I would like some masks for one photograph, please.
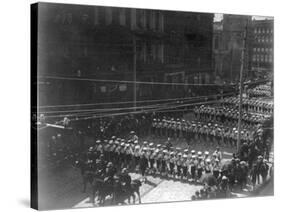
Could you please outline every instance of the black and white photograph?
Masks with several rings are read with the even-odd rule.
[[[31,201],[31,207],[40,210],[48,210],[157,203],[274,196],[274,37],[274,16],[251,15],[137,8],[53,3],[36,3],[30,5],[31,19]]]

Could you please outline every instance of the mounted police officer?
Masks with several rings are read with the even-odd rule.
[[[123,191],[127,193],[130,193],[131,187],[131,181],[132,181],[131,177],[128,173],[128,169],[127,168],[123,168],[120,176],[120,180],[122,187]]]

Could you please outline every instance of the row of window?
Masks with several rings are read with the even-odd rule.
[[[157,61],[157,62],[164,63],[164,45],[160,43],[158,44],[153,44],[150,42],[138,42],[137,45],[137,59],[145,63],[153,63]]]
[[[259,36],[261,37],[257,37],[256,40],[258,43],[272,43],[273,42],[273,38],[270,36],[271,37],[265,36]]]
[[[253,48],[253,51],[256,52],[264,52],[268,53],[268,52],[272,53],[273,52],[273,48]]]
[[[159,11],[145,10],[140,9],[118,8],[112,8],[96,7],[93,14],[87,14],[85,13],[80,16],[80,22],[87,24],[91,24],[91,23],[95,25],[100,24],[104,24],[108,25],[113,24],[117,24],[123,26],[127,26],[133,29],[139,28],[140,29],[147,29],[159,31],[163,32],[164,24],[164,18],[163,14]],[[57,14],[54,20],[56,23],[67,24],[73,24],[73,13],[67,13],[63,12]]]
[[[253,55],[253,61],[255,61],[260,62],[258,61],[263,62],[273,62],[273,56],[271,55]]]
[[[266,28],[255,28],[254,33],[259,34],[272,34],[273,33],[273,29],[271,28],[272,29]]]

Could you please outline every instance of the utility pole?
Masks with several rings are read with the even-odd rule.
[[[239,90],[240,88],[239,97],[239,111],[238,128],[238,133],[237,148],[237,152],[239,151],[241,142],[241,133],[242,111],[243,97],[242,99],[243,91],[243,78],[244,64],[244,60],[246,48],[247,31],[248,29],[248,19],[247,21],[244,33],[243,34],[243,47],[241,55],[241,59],[240,74],[240,83]]]
[[[233,45],[232,43],[231,52],[231,57],[230,70],[230,78],[232,84],[233,81],[233,66],[232,68],[233,64]]]
[[[133,103],[134,111],[136,111],[137,98],[136,79],[136,67],[137,57],[136,52],[137,54],[136,47],[136,38],[134,34],[133,36],[133,82],[134,80],[133,87]]]

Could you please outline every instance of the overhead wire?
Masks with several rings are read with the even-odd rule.
[[[208,101],[193,103],[186,104],[180,105],[164,106],[157,108],[143,110],[127,112],[118,113],[104,114],[96,116],[96,115],[83,118],[79,118],[69,119],[72,121],[85,120],[95,118],[101,118],[113,116],[122,115],[127,115],[141,113],[151,112],[155,112],[163,109],[176,108],[190,106],[200,105],[205,104],[209,104],[218,102],[221,100],[211,100],[213,101]]]
[[[134,101],[124,101],[122,102],[108,102],[96,103],[78,104],[60,105],[47,105],[36,107],[39,108],[52,108],[69,107],[82,107],[93,106],[106,105],[121,104],[125,104],[134,103]],[[218,94],[211,94],[213,95],[209,95],[190,97],[184,97],[165,99],[158,99],[144,100],[136,101],[136,103],[156,102],[176,101],[192,100],[193,99],[203,98],[215,96]],[[228,95],[233,94],[236,92],[232,92],[228,93],[223,94],[225,95]]]
[[[156,104],[154,105],[140,106],[136,107],[132,107],[110,108],[106,108],[90,109],[85,109],[69,110],[52,111],[44,111],[46,112],[39,111],[39,113],[49,114],[52,113],[61,113],[78,112],[104,112],[120,110],[132,109],[136,108],[136,109],[140,108],[153,107],[158,105],[162,105],[160,104]]]
[[[191,106],[206,104],[210,104],[214,103],[219,102],[218,100],[214,100],[212,101],[202,102],[186,104],[175,106],[164,107],[155,109],[150,109],[138,111],[126,112],[123,113],[107,114],[99,116],[91,116],[83,118],[79,118],[71,119],[69,120],[73,121],[85,120],[89,119],[102,118],[115,116],[124,115],[136,114],[141,113],[152,112],[156,112],[163,109],[167,108],[175,108]]]
[[[176,83],[162,82],[158,82],[140,81],[136,81],[122,80],[118,80],[100,79],[95,79],[76,77],[69,77],[51,76],[38,76],[38,78],[54,79],[63,80],[83,81],[97,82],[120,83],[126,83],[130,84],[130,83],[134,84],[138,84],[157,85],[163,85],[176,86],[174,85],[180,86],[178,85],[185,86],[218,86],[216,87],[223,86],[227,86],[229,85],[221,84],[216,84],[212,83],[207,84],[199,83],[195,84],[183,83]]]
[[[194,84],[189,83],[185,83],[167,82],[163,82],[143,81],[139,81],[123,80],[103,79],[86,78],[70,76],[52,76],[44,75],[42,76],[37,76],[37,78],[42,79],[42,78],[49,79],[65,80],[76,81],[86,81],[93,82],[112,83],[117,83],[134,84],[138,84],[155,85],[159,85],[178,86],[214,86],[218,87],[223,86],[232,86],[237,84],[233,84],[205,83],[192,83]],[[244,82],[244,84],[251,84],[260,83],[257,81],[255,82],[248,82],[250,83]],[[271,81],[269,80],[271,79],[267,79],[260,81],[261,82]]]
[[[122,115],[134,113],[138,113],[141,112],[141,113],[157,111],[157,110],[173,108],[183,107],[187,105],[197,105],[198,103],[194,103],[192,104],[174,105],[168,105],[160,107],[154,108],[148,108],[144,110],[135,111],[118,113],[111,113],[107,114],[93,113],[79,115],[78,113],[78,117],[83,116],[91,115],[93,115],[88,117],[94,117],[96,118],[101,117],[106,117],[118,114]],[[46,118],[60,118],[64,117],[61,115],[57,115],[59,116],[46,116]],[[76,118],[76,117],[72,120],[81,120]],[[210,102],[206,102],[207,105]],[[76,116],[76,114],[73,114],[73,116]],[[201,102],[200,102],[201,105],[203,103]],[[98,116],[95,115],[98,114]],[[215,101],[217,101],[216,99]]]
[[[180,101],[174,102],[169,102],[158,104],[147,105],[143,106],[131,107],[127,107],[109,108],[89,109],[68,110],[51,111],[47,111],[43,112],[44,111],[39,111],[39,113],[49,114],[60,113],[66,113],[75,112],[75,113],[71,115],[79,115],[79,112],[91,112],[98,113],[115,111],[122,110],[142,109],[149,108],[157,107],[159,106],[171,104],[175,104],[175,105],[188,101],[194,100],[194,98],[185,98]],[[210,95],[206,96],[201,96],[201,98],[217,97],[216,96],[218,95]],[[220,97],[221,97],[235,94],[232,92],[230,93],[228,93],[220,95]],[[62,114],[58,116],[66,116]],[[69,115],[68,113],[67,115]]]

